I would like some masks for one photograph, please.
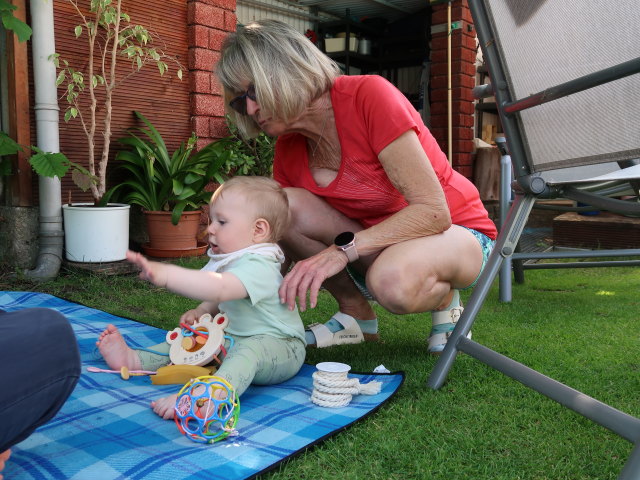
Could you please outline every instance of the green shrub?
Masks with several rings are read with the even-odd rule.
[[[221,139],[215,143],[220,143],[231,154],[223,167],[223,171],[227,176],[246,175],[251,175],[271,177],[274,153],[275,140],[263,133],[255,138],[246,140],[241,137],[236,126],[227,118],[227,122],[231,135]]]

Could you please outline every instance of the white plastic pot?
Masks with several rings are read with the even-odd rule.
[[[109,204],[105,207],[95,207],[90,203],[63,204],[63,212],[65,239],[65,255],[68,261],[90,263],[98,263],[124,260],[129,243],[129,217],[130,205],[122,204]]]

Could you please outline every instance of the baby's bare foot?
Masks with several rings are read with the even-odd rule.
[[[129,347],[117,328],[113,325],[109,324],[99,337],[97,345],[101,354],[111,369],[118,370],[124,366],[131,370],[141,370],[141,365],[140,360],[136,352]]]
[[[4,471],[5,463],[9,458],[11,454],[11,450],[7,450],[1,453],[0,454],[0,472]],[[0,474],[0,480],[2,480],[4,476]]]
[[[155,413],[164,419],[174,419],[174,410],[176,403],[177,397],[177,393],[169,396],[161,398],[151,403],[151,407]]]

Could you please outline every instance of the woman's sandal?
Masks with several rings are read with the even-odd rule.
[[[433,355],[439,355],[441,354],[463,311],[463,306],[455,307],[448,310],[432,312],[432,328],[428,340],[428,352]],[[468,332],[467,338],[471,339],[471,332]]]
[[[336,345],[355,344],[365,341],[379,341],[379,333],[371,334],[363,333],[357,322],[353,317],[338,311],[332,318],[341,324],[344,328],[336,332],[332,332],[325,324],[318,323],[314,323],[307,326],[307,330],[311,331],[315,337],[317,343],[307,345],[312,347],[323,348]]]

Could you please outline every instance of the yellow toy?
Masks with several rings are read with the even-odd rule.
[[[169,366],[160,367],[155,374],[151,376],[151,382],[155,385],[161,385],[174,384],[183,385],[191,379],[194,378],[211,375],[217,371],[216,366],[206,366],[206,367],[191,365],[167,365]]]

